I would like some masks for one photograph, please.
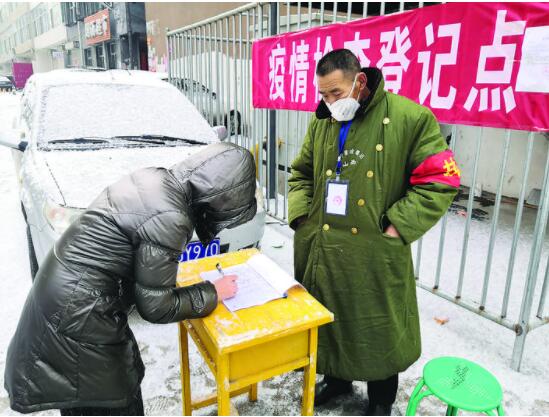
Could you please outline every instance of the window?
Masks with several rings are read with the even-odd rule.
[[[47,9],[46,9],[44,4],[40,4],[31,11],[28,15],[32,15],[32,20],[34,20],[34,25],[36,32],[35,36],[38,36],[48,31],[49,31],[50,27],[49,14]]]
[[[105,137],[141,135],[147,133],[193,139],[202,142],[215,141],[216,137],[211,128],[195,107],[191,105],[179,91],[174,88],[122,83],[95,83],[91,81],[83,84],[69,84],[49,87],[47,91],[47,99],[35,104],[41,106],[40,111],[36,111],[35,119],[39,119],[37,129],[42,144],[52,140],[94,136]],[[68,113],[72,119],[70,123],[65,122]],[[132,117],[127,117],[130,110]]]
[[[49,17],[47,11],[48,10],[42,9],[41,13],[40,14],[40,20],[42,27],[43,32],[41,33],[44,33],[50,30]]]
[[[29,28],[29,14],[25,14],[16,20],[15,25],[16,29],[15,40],[17,44],[20,44],[27,41],[30,37]]]
[[[84,3],[80,3],[81,5],[81,10],[83,11],[83,15],[86,16],[90,16],[103,9],[102,3],[94,2],[86,2]]]
[[[92,50],[91,48],[87,48],[86,50],[85,48],[85,66],[88,67],[92,67],[93,65]]]
[[[69,26],[73,26],[77,21],[77,17],[76,13],[77,11],[76,7],[76,3],[72,2],[62,2],[61,5],[64,23],[68,25]]]
[[[51,28],[59,26],[62,24],[62,12],[61,7],[59,3],[52,5],[50,12]]]
[[[97,63],[97,67],[102,68],[106,68],[105,63],[105,55],[104,46],[101,44],[100,44],[96,46],[96,53]]]

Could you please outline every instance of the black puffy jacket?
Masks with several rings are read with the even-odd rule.
[[[143,318],[154,323],[168,323],[207,315],[215,308],[217,301],[215,287],[208,282],[185,288],[175,288],[179,255],[191,237],[195,228],[200,239],[206,244],[224,227],[232,227],[252,219],[256,212],[255,189],[255,167],[251,153],[233,144],[218,143],[210,146],[170,169],[150,168],[139,170],[107,188],[58,240],[43,262],[27,299],[16,331],[8,350],[5,374],[5,387],[9,394],[12,409],[25,413],[53,408],[94,407],[124,408],[132,399],[144,375],[144,368],[136,341],[127,323],[127,314],[134,303]]]

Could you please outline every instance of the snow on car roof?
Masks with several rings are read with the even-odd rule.
[[[39,87],[44,87],[74,84],[89,83],[104,84],[126,84],[143,85],[169,88],[168,84],[160,80],[156,74],[147,71],[129,70],[118,70],[120,69],[102,71],[98,71],[78,69],[61,69],[51,71],[44,73],[37,73],[32,75],[31,78]]]

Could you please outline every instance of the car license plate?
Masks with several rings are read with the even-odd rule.
[[[220,254],[220,239],[214,239],[206,248],[199,242],[190,242],[180,256],[179,261],[184,262],[191,260],[199,259]]]

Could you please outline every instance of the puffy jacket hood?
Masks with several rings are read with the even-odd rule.
[[[209,146],[189,159],[175,165],[170,169],[176,178],[187,185],[186,189],[190,190],[189,202],[191,207],[196,232],[202,243],[207,245],[221,230],[237,226],[250,220],[256,215],[257,205],[255,198],[256,187],[254,159],[250,152],[239,146],[229,143],[216,143]]]

